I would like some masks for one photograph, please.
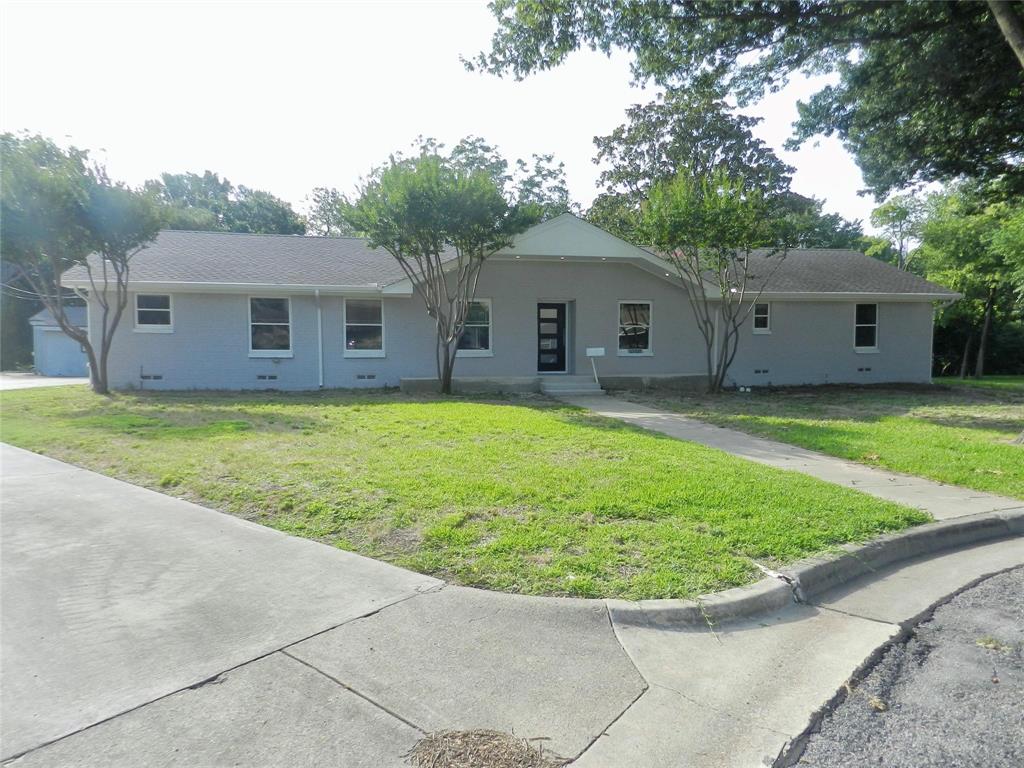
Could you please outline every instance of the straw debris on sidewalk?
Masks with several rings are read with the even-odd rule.
[[[488,730],[453,731],[438,731],[426,736],[408,753],[409,762],[416,768],[557,768],[564,765],[565,761],[544,754],[543,749],[535,747],[526,740],[504,732]]]

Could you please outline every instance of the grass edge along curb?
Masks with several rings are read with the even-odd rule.
[[[673,599],[630,601],[611,599],[605,600],[615,624],[662,627],[679,626],[712,626],[781,609],[793,603],[805,603],[828,590],[897,563],[918,557],[1024,535],[1024,507],[1014,509],[921,525],[903,532],[885,535],[862,545],[844,545],[841,555],[803,559],[780,573],[780,578],[768,576],[752,584],[702,596],[694,600]]]

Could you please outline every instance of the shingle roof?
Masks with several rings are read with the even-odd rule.
[[[898,294],[939,294],[954,297],[956,293],[912,273],[900,270],[879,260],[853,250],[827,249],[798,249],[789,251],[779,264],[778,257],[765,258],[766,252],[755,252],[755,257],[760,257],[764,268],[763,277],[770,275],[764,291],[772,293],[875,293]],[[755,291],[764,280],[754,280]]]
[[[65,314],[67,318],[75,327],[85,328],[87,320],[87,310],[85,306],[65,306]],[[48,309],[43,309],[29,318],[30,324],[48,327],[57,327],[56,321]]]
[[[401,268],[384,249],[372,250],[361,238],[332,238],[291,235],[272,235],[162,230],[153,243],[132,258],[130,276],[132,281],[158,282],[233,283],[264,285],[372,286],[389,284],[405,278]],[[84,269],[76,268],[65,273],[65,280],[88,279]]]
[[[383,249],[370,249],[364,239],[161,230],[155,242],[133,257],[131,269],[131,282],[277,285],[286,286],[383,287],[404,279],[404,273],[394,259]],[[765,292],[785,294],[814,293],[876,293],[956,297],[954,292],[855,251],[822,249],[791,249],[771,276]],[[755,252],[755,275],[767,276],[779,258],[764,259],[766,252]],[[65,280],[87,280],[85,269],[75,267],[64,275]],[[747,285],[754,291],[761,285],[756,278]]]
[[[766,294],[834,293],[871,294],[893,294],[958,297],[956,292],[857,251],[845,249],[791,249],[782,257],[766,249],[759,249],[752,252],[750,272],[747,283],[748,292],[763,288]],[[649,252],[658,255],[655,250],[648,248]]]

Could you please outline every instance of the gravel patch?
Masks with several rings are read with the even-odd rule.
[[[984,766],[988,768],[1018,768],[1024,764],[1024,567],[987,579],[938,608],[930,619],[917,626],[905,642],[889,649],[858,685],[849,687],[844,700],[822,720],[819,731],[810,736],[798,765],[822,768],[879,765],[889,768],[949,768],[953,766]]]

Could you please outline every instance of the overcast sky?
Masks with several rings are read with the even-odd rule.
[[[654,97],[629,85],[628,58],[581,52],[553,71],[535,75],[522,82],[467,72],[458,59],[486,48],[495,25],[483,2],[207,3],[92,3],[4,2],[0,27],[0,127],[6,130],[28,129],[94,151],[115,177],[136,185],[163,172],[214,170],[235,183],[268,190],[302,208],[311,187],[331,185],[349,193],[370,167],[423,134],[450,144],[469,134],[482,136],[512,158],[550,152],[565,163],[571,195],[586,207],[597,192],[592,137],[610,132],[623,121],[625,107]],[[863,183],[857,166],[834,138],[791,154],[781,150],[796,114],[796,100],[812,93],[815,85],[803,79],[747,111],[765,118],[757,133],[796,169],[793,189],[825,200],[827,210],[866,220],[874,202],[857,194]]]

